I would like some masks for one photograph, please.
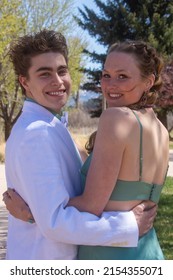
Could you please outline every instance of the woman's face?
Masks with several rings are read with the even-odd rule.
[[[102,92],[106,99],[109,107],[116,107],[127,106],[136,103],[141,97],[144,92],[150,88],[150,80],[142,78],[137,62],[134,56],[126,53],[113,51],[109,54],[106,59],[102,73],[101,84]]]

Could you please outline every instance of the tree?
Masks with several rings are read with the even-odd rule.
[[[166,63],[163,71],[162,74],[163,85],[160,91],[159,97],[157,105],[156,111],[159,115],[159,117],[162,123],[167,127],[167,119],[165,118],[165,114],[166,116],[168,112],[173,112],[173,60],[170,60],[172,61]],[[173,125],[168,129],[169,133],[172,131],[173,127]],[[173,140],[173,139],[170,134],[170,140]]]
[[[7,57],[8,47],[11,40],[22,33],[22,31],[25,26],[25,21],[22,16],[21,12],[19,8],[21,1],[11,0],[13,1],[3,0],[1,2],[0,27],[1,30],[0,35],[0,117],[3,120],[4,124],[5,140],[7,140],[10,131],[13,124],[15,123],[16,119],[20,113],[19,99],[21,98],[20,92],[15,80],[14,75],[8,62]]]
[[[74,7],[74,0],[54,0],[50,1],[44,0],[23,0],[22,3],[21,8],[23,12],[23,14],[27,24],[24,33],[28,33],[40,31],[41,29],[46,28],[50,29],[57,30],[62,33],[66,35],[64,36],[69,36],[69,34],[72,34],[76,25],[72,15],[72,11]]]
[[[79,106],[79,92],[80,86],[84,78],[84,74],[82,68],[83,70],[84,64],[83,52],[86,43],[83,40],[83,43],[82,43],[80,38],[76,37],[75,39],[74,37],[68,40],[69,51],[70,49],[69,58],[69,64],[70,74],[72,78],[72,92],[73,98],[75,102],[76,106],[74,107],[78,108]]]
[[[173,4],[172,0],[115,0],[117,1],[111,0],[104,1],[98,0],[93,0],[98,8],[98,12],[90,9],[84,4],[83,9],[79,9],[80,15],[76,19],[79,25],[82,29],[87,30],[90,35],[95,38],[98,43],[108,48],[112,43],[126,39],[141,39],[150,43],[166,58],[170,57],[172,55],[173,43]],[[90,53],[87,49],[86,51],[90,54],[92,61],[99,62],[102,66],[105,59],[105,54],[98,54],[95,52]],[[95,85],[98,86],[99,80],[98,81],[99,71],[92,71],[89,69],[85,69],[93,79]],[[162,112],[162,119],[167,117],[163,110],[158,111],[158,117]],[[91,84],[89,88],[90,90],[92,85]]]

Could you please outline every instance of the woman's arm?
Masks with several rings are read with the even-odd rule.
[[[90,167],[87,176],[85,188],[84,193],[80,196],[72,198],[69,202],[67,206],[73,206],[77,208],[81,211],[86,211],[94,214],[99,216],[103,211],[105,207],[109,200],[111,194],[115,186],[119,173],[121,167],[126,140],[127,138],[125,134],[127,124],[127,120],[126,123],[123,118],[121,109],[113,108],[111,109],[105,110],[100,119],[95,143]]]

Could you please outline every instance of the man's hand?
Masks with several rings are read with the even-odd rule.
[[[148,205],[148,203],[146,202],[142,202],[142,203],[133,208],[133,210],[132,210],[134,214],[138,225],[139,231],[139,236],[141,236],[145,234],[153,227],[153,223],[157,213],[157,210],[158,206],[156,205],[149,209],[147,209]]]
[[[32,214],[29,207],[19,194],[17,194],[14,190],[10,189],[7,190],[7,191],[3,193],[3,200],[5,204],[7,209],[12,216],[14,216],[14,217],[27,222],[33,223],[34,221]]]

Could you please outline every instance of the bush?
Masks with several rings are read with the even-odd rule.
[[[77,132],[81,134],[89,134],[93,131],[97,129],[98,123],[99,118],[91,118],[89,114],[86,112],[80,109],[73,109],[69,111],[69,130],[74,133]]]

